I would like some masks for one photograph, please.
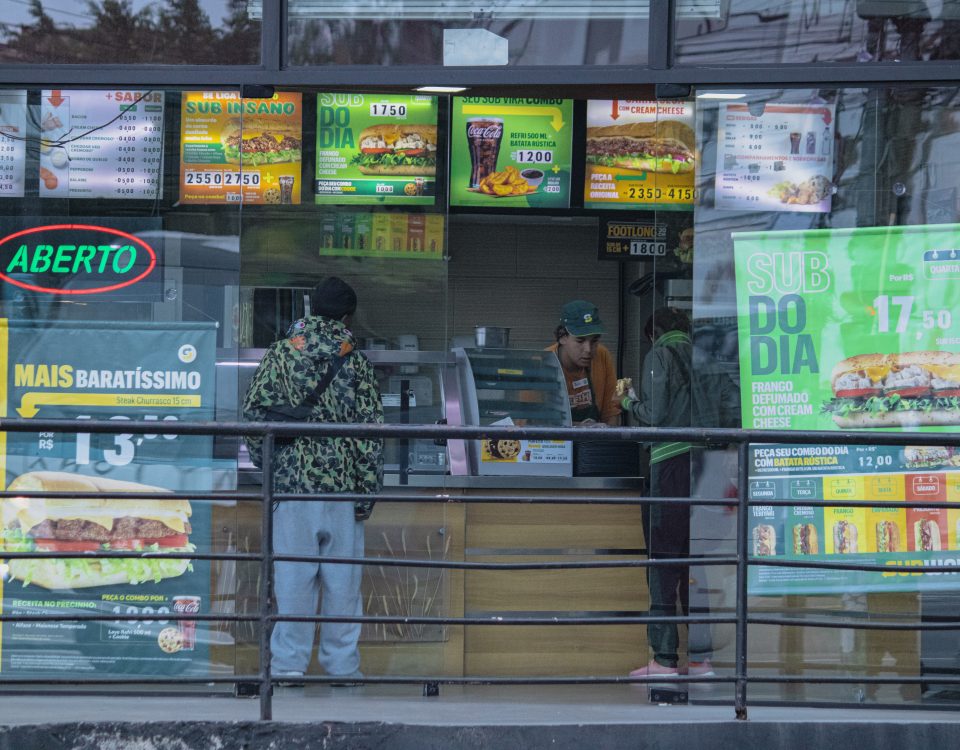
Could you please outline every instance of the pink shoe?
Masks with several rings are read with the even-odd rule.
[[[660,676],[672,677],[680,675],[677,667],[670,667],[664,666],[652,659],[648,665],[631,671],[629,676],[634,678]]]
[[[688,668],[687,672],[690,676],[707,677],[711,677],[715,676],[715,672],[709,659],[706,659],[700,662],[690,662]]]

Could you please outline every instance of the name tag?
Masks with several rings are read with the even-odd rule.
[[[589,381],[586,377],[578,380],[572,381],[572,387],[575,389],[585,388],[589,385]]]

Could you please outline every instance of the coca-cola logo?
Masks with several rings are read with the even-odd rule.
[[[469,125],[467,131],[468,138],[499,139],[502,135],[502,124],[481,125]]]

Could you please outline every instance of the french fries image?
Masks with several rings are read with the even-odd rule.
[[[504,171],[491,173],[482,179],[479,184],[478,191],[482,193],[496,197],[519,196],[534,192],[537,188],[529,184],[521,175],[515,166],[509,165]]]

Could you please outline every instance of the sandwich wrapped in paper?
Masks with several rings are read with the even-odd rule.
[[[145,551],[165,553],[192,553],[196,547],[189,542],[191,507],[187,500],[129,499],[122,497],[88,499],[11,497],[2,499],[3,546],[6,551],[30,552],[37,551],[90,553],[100,551]],[[69,589],[156,581],[181,575],[191,567],[190,559],[110,558],[77,557],[54,559],[9,559],[9,578],[51,589]],[[117,493],[162,493],[170,490],[137,483],[63,472],[39,471],[20,475],[10,485],[8,491],[91,492]]]
[[[836,425],[845,428],[880,427],[918,427],[934,425],[960,425],[960,354],[941,351],[916,351],[896,354],[863,354],[848,358],[837,364],[832,371],[831,382],[834,398],[823,406],[823,411],[831,414]]]

